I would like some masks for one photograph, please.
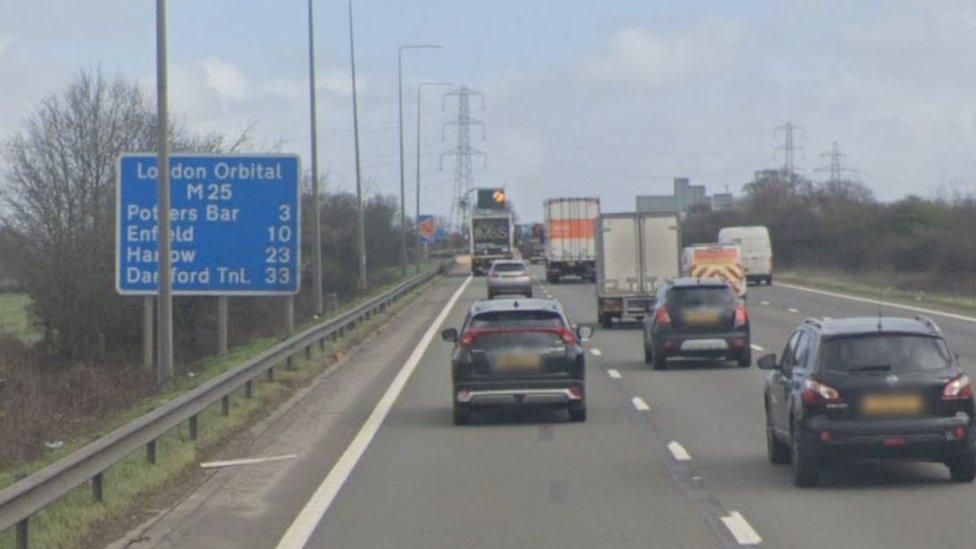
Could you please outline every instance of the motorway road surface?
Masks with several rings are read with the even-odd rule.
[[[869,463],[825,472],[821,488],[793,489],[787,467],[769,465],[765,455],[762,402],[763,372],[712,362],[688,362],[656,373],[641,361],[640,331],[632,329],[597,330],[588,344],[588,422],[569,423],[562,412],[494,416],[465,427],[453,427],[450,410],[449,346],[436,336],[426,349],[423,335],[440,331],[434,321],[457,291],[457,303],[445,311],[445,327],[457,325],[472,303],[485,295],[484,280],[452,277],[440,281],[350,356],[347,362],[309,387],[251,432],[246,455],[220,456],[226,458],[297,454],[299,458],[217,470],[195,493],[139,531],[131,547],[274,547],[290,532],[280,547],[488,547],[713,547],[759,544],[769,547],[973,547],[976,543],[976,486],[951,483],[943,465],[906,463]],[[792,328],[809,316],[877,315],[876,305],[784,287],[750,288],[749,303],[755,356],[780,350]],[[591,284],[568,282],[558,285],[540,284],[535,293],[559,298],[573,321],[596,324],[595,299]],[[934,316],[970,371],[976,363],[976,322]],[[399,393],[388,390],[405,364],[417,365]],[[373,412],[385,393],[390,409]],[[914,315],[888,308],[885,314]]]

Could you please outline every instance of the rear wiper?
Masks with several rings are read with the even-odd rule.
[[[883,371],[891,371],[891,366],[887,364],[878,364],[876,365],[868,365],[848,368],[847,371],[850,372],[860,372]]]

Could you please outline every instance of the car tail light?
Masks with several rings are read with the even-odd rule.
[[[569,391],[573,398],[577,400],[582,399],[583,396],[582,392],[582,388],[578,386],[570,386]]]
[[[567,345],[575,345],[577,342],[575,336],[572,331],[566,328],[561,328],[559,331],[559,335],[563,342]]]
[[[499,274],[498,273],[493,271],[489,271],[488,276],[488,278],[498,278],[499,276]]]
[[[968,376],[962,374],[952,380],[943,388],[942,395],[942,400],[963,400],[973,397],[973,391]]]
[[[745,306],[740,304],[736,308],[735,313],[735,317],[734,327],[738,328],[742,327],[746,325],[748,321],[748,317],[747,312]]]
[[[656,322],[661,326],[670,326],[671,322],[670,315],[666,307],[662,307],[657,309],[656,316]]]
[[[465,348],[471,347],[478,336],[477,332],[473,330],[468,330],[463,333],[460,341],[460,345]]]
[[[807,378],[803,384],[802,400],[805,404],[821,404],[842,402],[841,394],[832,387],[816,380]]]

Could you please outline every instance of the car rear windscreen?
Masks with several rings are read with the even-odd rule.
[[[492,270],[498,272],[520,272],[526,270],[526,266],[521,263],[497,263],[493,265]]]
[[[693,307],[730,307],[734,304],[736,299],[734,294],[729,287],[710,286],[712,287],[689,287],[685,288],[679,287],[673,288],[670,292],[668,301],[678,308]]]
[[[470,328],[491,328],[522,327],[563,327],[563,322],[560,314],[550,311],[528,310],[519,311],[513,310],[493,311],[481,313],[473,317],[470,323]]]
[[[856,374],[865,373],[903,373],[944,370],[951,366],[952,358],[943,339],[924,335],[882,334],[874,334],[830,339],[824,342],[821,353],[821,362],[827,370]]]

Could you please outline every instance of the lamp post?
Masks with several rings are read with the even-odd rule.
[[[359,262],[358,290],[366,290],[368,286],[366,263],[364,214],[364,208],[362,192],[360,154],[358,124],[358,110],[355,65],[353,22],[353,2],[349,0],[348,4],[349,26],[352,91],[355,164],[357,202],[358,206],[357,234]]]
[[[431,44],[412,44],[401,46],[398,51],[398,98],[399,142],[400,201],[401,219],[400,218],[401,253],[400,261],[402,274],[406,273],[407,253],[406,243],[405,190],[404,157],[403,105],[403,95],[402,91],[403,83],[403,51],[410,49],[441,49],[441,45]]]
[[[322,287],[321,221],[320,216],[317,130],[315,75],[314,48],[313,0],[308,0],[308,33],[310,118],[312,199],[313,249],[313,294],[314,314],[319,315],[324,314]]]
[[[422,101],[422,91],[424,87],[441,86],[452,86],[455,84],[448,82],[426,81],[428,82],[422,82],[417,85],[417,108],[416,131],[416,165],[415,188],[415,219],[419,221],[420,211],[421,181],[421,125],[422,119],[421,115]]]

